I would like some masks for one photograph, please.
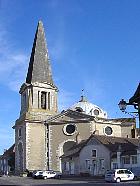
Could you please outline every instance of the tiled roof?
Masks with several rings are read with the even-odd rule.
[[[88,142],[92,137],[92,135],[86,140],[82,140],[80,143],[76,144],[72,147],[63,155],[61,156],[64,157],[77,156],[81,150]]]
[[[15,145],[14,143],[11,147],[4,152],[3,156],[7,156],[15,152]]]
[[[120,122],[124,123],[123,124],[127,122],[135,122],[136,121],[135,118],[117,118],[115,119],[103,119],[101,120],[107,121]]]
[[[82,140],[79,144],[75,145],[71,148],[64,154],[61,156],[62,158],[65,157],[77,156],[82,148],[86,145],[87,141],[88,140]]]
[[[94,139],[95,138],[97,140],[112,152],[116,152],[121,147],[122,154],[124,152],[133,152],[135,154],[133,151],[135,151],[138,146],[140,142],[140,140],[132,138],[113,137],[109,136],[99,135],[92,135],[86,140],[84,140],[79,143],[80,144],[75,145],[70,149],[63,155],[61,156],[63,157],[67,157],[78,156],[83,147],[86,146],[86,145],[90,139]]]
[[[114,152],[112,151],[117,151],[120,145],[123,152],[124,151],[129,150],[133,149],[132,150],[138,147],[138,145],[140,141],[140,140],[132,138],[128,138],[116,137],[109,136],[99,135],[94,135],[93,137],[95,138],[104,145],[111,151]]]

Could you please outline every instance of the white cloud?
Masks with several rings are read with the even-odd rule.
[[[24,73],[26,68],[27,62],[27,56],[24,54],[20,52],[18,52],[18,49],[16,50],[12,48],[11,42],[8,38],[8,33],[1,25],[0,30],[0,83],[7,85],[12,90],[17,91],[23,80],[25,73]]]

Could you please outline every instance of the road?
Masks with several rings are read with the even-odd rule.
[[[39,179],[33,179],[29,177],[22,177],[13,176],[9,177],[0,177],[0,185],[25,185],[34,186],[32,185],[39,186],[43,185],[54,186],[58,185],[61,186],[98,186],[96,185],[103,186],[113,186],[117,185],[122,186],[140,186],[140,181],[135,181],[119,183],[107,183],[102,179],[94,180],[96,179],[88,178],[71,178],[53,179],[49,179],[45,180]]]

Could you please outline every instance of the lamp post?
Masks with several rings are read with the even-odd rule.
[[[138,131],[138,135],[140,138],[140,81],[138,85],[138,86],[133,96],[130,98],[128,103],[123,99],[118,103],[120,104],[118,104],[121,111],[129,114],[134,113],[138,115],[139,121],[138,128],[137,133]],[[134,107],[137,111],[138,112],[126,112],[126,109],[127,105],[133,105]]]
[[[138,103],[133,102],[129,102],[127,103],[123,98],[119,103],[118,105],[121,111],[129,114],[134,113],[134,114],[138,114],[139,122],[138,134],[140,135],[140,108]],[[126,107],[129,105],[135,106],[133,107],[138,111],[134,112],[127,112],[126,109]]]

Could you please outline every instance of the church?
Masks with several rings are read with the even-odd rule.
[[[86,97],[82,95],[80,99],[66,110],[61,111],[63,112],[58,112],[57,96],[58,92],[58,88],[54,83],[51,69],[51,65],[48,52],[44,29],[42,21],[39,21],[37,27],[34,40],[25,82],[21,86],[19,92],[21,96],[21,102],[20,115],[13,127],[15,131],[15,170],[17,174],[26,170],[32,171],[35,170],[47,170],[49,169],[62,171],[62,159],[70,148],[84,140],[86,140],[92,135],[100,136],[126,138],[135,138],[135,128],[136,122],[134,118],[123,118],[109,119],[107,116],[107,112],[98,106],[90,103]]]

